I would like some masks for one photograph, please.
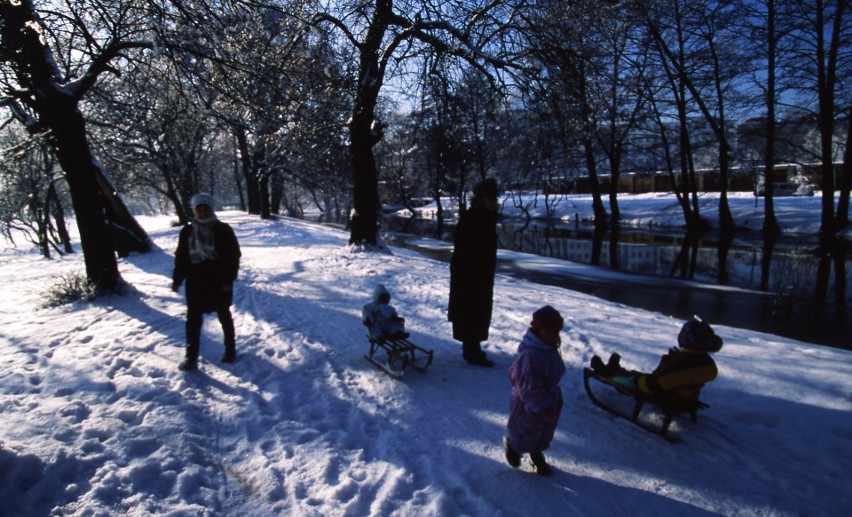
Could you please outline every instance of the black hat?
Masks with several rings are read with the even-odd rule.
[[[717,352],[723,347],[723,340],[714,331],[709,324],[699,319],[693,319],[684,324],[678,336],[678,344],[683,348],[703,351],[708,352]]]
[[[498,185],[496,179],[492,178],[487,178],[474,186],[473,191],[474,196],[478,198],[494,198],[498,197]]]
[[[542,328],[557,328],[561,330],[564,325],[564,320],[560,313],[556,309],[549,305],[545,305],[534,312],[532,321],[530,325],[534,330],[538,330]]]

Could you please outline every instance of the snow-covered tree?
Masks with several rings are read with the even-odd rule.
[[[129,212],[92,151],[81,103],[103,74],[116,71],[117,62],[128,63],[134,53],[153,46],[150,37],[148,3],[135,1],[101,2],[96,0],[61,3],[44,2],[39,9],[33,0],[1,0],[0,5],[0,106],[6,107],[32,134],[45,136],[66,176],[81,238],[88,279],[101,290],[111,290],[121,282],[114,251],[125,254],[135,250],[149,250],[150,240]]]
[[[484,74],[509,67],[518,57],[517,41],[513,40],[521,12],[530,6],[525,0],[475,0],[464,2],[448,3],[435,0],[372,0],[367,2],[344,0],[334,0],[312,20],[316,26],[335,28],[355,51],[358,62],[352,113],[349,123],[349,142],[353,176],[353,206],[350,243],[376,244],[378,230],[377,215],[379,206],[377,169],[373,149],[383,136],[385,124],[376,117],[376,108],[382,88],[388,78],[401,70],[407,61],[435,54],[463,60]]]

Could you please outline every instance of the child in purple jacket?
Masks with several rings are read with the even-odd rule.
[[[552,472],[542,452],[548,448],[555,432],[563,404],[563,397],[559,383],[565,372],[565,366],[560,353],[560,333],[565,323],[559,311],[547,305],[534,312],[532,321],[518,348],[518,355],[508,371],[512,386],[508,424],[508,435],[503,438],[504,450],[507,462],[514,467],[520,466],[522,453],[529,453],[531,465],[537,473],[548,477]]]

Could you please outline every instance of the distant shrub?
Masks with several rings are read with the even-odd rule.
[[[44,294],[42,303],[43,307],[57,307],[81,301],[87,302],[92,301],[96,298],[96,291],[95,286],[85,275],[79,273],[70,273],[62,276],[59,281],[48,289]]]

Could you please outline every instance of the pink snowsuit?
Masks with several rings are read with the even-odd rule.
[[[548,448],[555,432],[563,404],[563,397],[559,383],[565,372],[565,366],[558,349],[543,342],[532,330],[528,329],[518,348],[518,356],[509,369],[509,373],[512,389],[509,405],[508,433],[512,448],[519,453],[540,452]]]

